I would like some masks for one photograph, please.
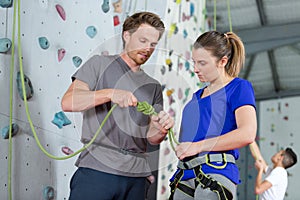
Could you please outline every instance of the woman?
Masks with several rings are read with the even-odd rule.
[[[207,86],[194,93],[192,99],[185,107],[183,111],[180,134],[180,143],[176,148],[176,154],[179,159],[178,169],[170,180],[171,194],[170,199],[207,199],[211,200],[224,199],[236,199],[236,187],[239,182],[239,173],[238,168],[235,163],[239,156],[238,148],[243,147],[253,142],[255,138],[257,127],[255,101],[254,92],[251,83],[238,77],[239,72],[243,66],[245,59],[245,52],[243,43],[237,35],[231,32],[223,34],[216,31],[209,31],[199,36],[193,45],[192,56],[194,64],[194,71],[201,82],[206,82]]]

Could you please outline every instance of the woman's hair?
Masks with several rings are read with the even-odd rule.
[[[296,164],[297,162],[297,156],[291,148],[286,148],[283,155],[284,157],[282,163],[285,169],[289,168]]]
[[[222,57],[226,56],[228,57],[228,61],[225,67],[225,71],[231,76],[233,77],[237,77],[238,76],[241,69],[244,65],[245,59],[245,51],[243,43],[239,37],[234,33],[232,32],[222,33],[215,31],[210,31],[204,33],[198,37],[193,46],[194,49],[203,48],[211,52],[213,56],[215,56],[220,61]]]
[[[139,12],[127,17],[123,24],[122,35],[123,35],[124,32],[127,31],[131,34],[135,32],[140,26],[142,24],[147,24],[153,27],[157,30],[159,31],[159,39],[160,39],[165,30],[165,28],[164,24],[159,17],[159,16],[153,13],[149,12]],[[125,42],[122,36],[123,43],[123,48],[125,44]]]

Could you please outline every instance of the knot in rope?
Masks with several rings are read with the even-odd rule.
[[[157,112],[156,114],[155,110],[148,102],[144,101],[145,102],[138,102],[137,107],[137,111],[141,112],[146,115],[157,115]]]

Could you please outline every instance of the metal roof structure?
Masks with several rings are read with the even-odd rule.
[[[213,30],[215,25],[216,30],[222,32],[226,32],[230,31],[230,23],[234,32],[241,38],[244,43],[246,51],[246,62],[244,67],[239,76],[252,82],[255,92],[257,100],[262,100],[287,97],[300,95],[300,1],[298,0],[288,0],[284,1],[280,0],[206,0],[206,8],[207,16]]]

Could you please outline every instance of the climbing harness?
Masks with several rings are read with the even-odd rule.
[[[178,166],[179,170],[175,176],[173,181],[170,184],[171,192],[169,200],[173,200],[174,194],[176,189],[180,190],[184,193],[191,197],[194,197],[195,190],[199,185],[204,189],[208,188],[217,194],[220,200],[232,200],[233,196],[229,189],[228,189],[223,185],[208,175],[207,175],[202,171],[201,166],[202,164],[206,164],[217,169],[221,169],[225,168],[228,162],[235,163],[235,158],[230,154],[221,153],[223,154],[206,154],[206,155],[194,158],[186,162],[179,161]],[[184,169],[192,169],[196,176],[194,180],[195,184],[195,188],[189,186],[180,182],[184,174]],[[220,162],[225,163],[220,166],[211,164],[213,162]]]
[[[235,163],[235,159],[233,155],[229,154],[221,153],[223,154],[207,154],[203,156],[196,157],[186,162],[180,161],[179,162],[177,167],[181,169],[190,169],[194,168],[199,165],[204,164],[206,164],[217,169],[221,169],[225,168],[228,162],[233,163]],[[224,163],[224,164],[220,166],[218,165],[213,165],[212,162],[220,162]]]

